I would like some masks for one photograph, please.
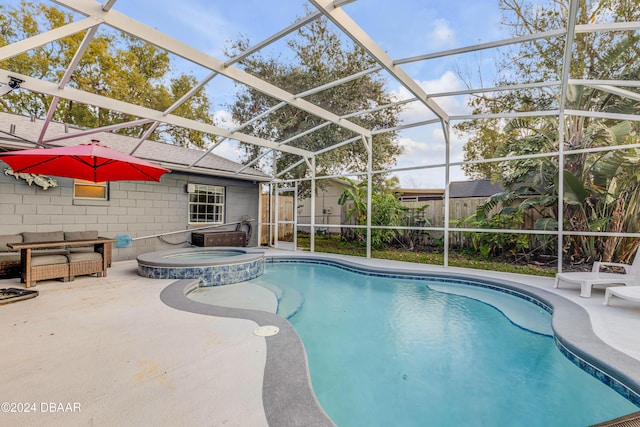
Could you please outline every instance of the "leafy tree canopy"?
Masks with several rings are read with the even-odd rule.
[[[640,63],[637,59],[640,52],[640,33],[632,31],[609,31],[605,32],[587,32],[576,34],[572,56],[570,76],[576,79],[599,79],[640,80]],[[503,53],[498,68],[500,72],[495,82],[496,86],[560,80],[565,37],[555,37],[523,43]],[[514,37],[543,32],[565,27],[570,0],[551,0],[544,4],[530,0],[498,0],[503,13],[503,24],[510,28]],[[547,87],[535,89],[523,89],[486,95],[479,95],[471,99],[470,104],[474,114],[548,110],[558,107],[559,87]],[[504,144],[510,144],[509,139],[531,136],[530,132],[523,134],[517,132],[521,127],[506,129],[507,121],[497,119],[466,121],[454,126],[458,132],[468,137],[464,156],[467,161],[496,157],[496,152],[504,152]],[[567,100],[567,108],[579,110],[635,114],[640,110],[639,103],[596,88],[584,86],[570,86]],[[579,0],[577,23],[585,23],[640,20],[640,2],[625,0]],[[592,138],[587,129],[611,127],[611,121],[580,117],[567,117],[565,132],[568,149],[587,148],[599,139]],[[504,177],[496,163],[482,163],[463,166],[465,173],[472,177],[499,180]],[[546,148],[557,149],[557,140],[551,146]]]
[[[152,45],[125,35],[99,31],[89,45],[67,85],[74,88],[159,110],[164,111],[196,84],[195,78],[189,75],[173,73],[169,54]],[[66,13],[55,7],[23,1],[16,7],[0,5],[0,47],[64,25],[73,21],[73,15]],[[53,42],[0,63],[1,68],[36,78],[56,82],[60,81],[84,37],[83,32]],[[119,112],[106,110],[61,99],[52,119],[75,125],[92,128],[125,122],[136,119]],[[0,98],[0,110],[25,115],[44,117],[52,100],[50,96],[21,90]],[[158,127],[149,139],[187,146],[204,147],[212,141],[212,136],[166,124]],[[172,112],[177,115],[207,123],[214,123],[210,113],[210,103],[204,91],[200,90],[186,102]],[[135,137],[141,137],[150,125],[124,129],[117,132]]]
[[[490,178],[501,183],[506,191],[493,197],[480,208],[480,220],[499,202],[503,205],[502,213],[530,214],[535,211],[536,229],[558,229],[558,197],[563,199],[563,228],[568,231],[637,232],[640,215],[640,201],[636,195],[640,186],[635,165],[638,158],[637,149],[572,153],[572,150],[638,144],[639,122],[569,115],[561,122],[555,117],[535,116],[506,120],[494,119],[463,122],[456,126],[457,131],[471,134],[465,147],[465,160],[472,160],[538,154],[542,157],[467,165],[464,170],[469,176]],[[640,81],[640,34],[636,31],[608,31],[604,32],[583,32],[576,34],[570,67],[570,79]],[[560,80],[565,37],[532,41],[515,47],[503,57],[496,86]],[[499,0],[504,14],[503,23],[511,28],[514,36],[522,36],[566,27],[569,0],[554,0],[542,5],[529,0]],[[470,103],[475,114],[520,111],[541,111],[559,108],[560,87],[539,89],[524,89],[473,98]],[[634,114],[640,114],[640,104],[635,97],[620,96],[616,90],[586,85],[572,85],[567,88],[566,108],[580,111]],[[563,243],[566,254],[574,261],[628,259],[638,246],[638,240],[615,237],[590,237],[569,235]],[[640,17],[640,2],[624,0],[578,0],[578,19],[579,24],[619,21],[638,21]],[[557,158],[543,155],[559,150],[560,123],[564,123],[564,171],[559,171]],[[563,195],[558,194],[558,179],[564,180]]]
[[[242,61],[242,65],[246,71],[294,94],[298,94],[345,77],[351,76],[376,65],[374,61],[358,46],[346,42],[330,29],[326,18],[321,18],[300,29],[296,37],[287,42],[296,59],[295,63],[279,58],[266,58],[259,54],[252,55]],[[340,116],[393,102],[392,96],[385,90],[384,82],[375,72],[305,97],[308,101]],[[323,124],[322,120],[290,106],[284,106],[261,120],[251,124],[242,131],[262,138],[282,142],[296,135]],[[359,140],[319,155],[316,164],[316,175],[328,175],[366,170],[367,156],[364,146]],[[234,104],[230,106],[234,120],[240,123],[244,123],[280,102],[250,88],[242,87]],[[289,145],[312,151],[316,151],[355,137],[354,133],[332,124],[291,141]],[[396,132],[376,134],[373,138],[373,170],[384,170],[393,166],[401,150],[397,142]],[[400,107],[371,112],[348,119],[368,129],[385,129],[397,126]],[[277,153],[275,161],[277,170],[281,171],[298,161],[299,157],[285,153]],[[265,154],[264,148],[241,143],[246,162]],[[288,172],[283,178],[288,179],[301,178],[309,175],[308,166],[305,162]],[[227,54],[231,56],[246,49],[250,45],[247,39],[235,41],[229,48]],[[303,183],[302,194],[309,193]]]

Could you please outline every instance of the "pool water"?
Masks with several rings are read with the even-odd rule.
[[[164,258],[169,259],[182,259],[193,260],[198,259],[207,260],[230,257],[237,256],[246,254],[242,251],[224,250],[219,250],[214,250],[195,252],[186,252],[176,253],[169,255],[165,255]]]
[[[580,369],[560,353],[554,342],[550,325],[551,317],[545,310],[520,298],[482,288],[436,281],[373,277],[326,265],[298,263],[269,263],[264,275],[251,282],[278,289],[282,298],[292,291],[299,303],[289,319],[303,340],[308,357],[313,387],[321,405],[338,426],[585,426],[637,411],[637,407],[614,391]]]

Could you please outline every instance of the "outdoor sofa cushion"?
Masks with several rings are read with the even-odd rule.
[[[31,252],[32,258],[47,255],[66,255],[70,252],[68,250],[60,248],[61,249],[54,248],[50,248],[52,249],[33,249]]]
[[[90,230],[88,231],[84,231],[64,232],[65,240],[90,240],[99,238],[97,230]],[[69,253],[89,253],[94,251],[94,245],[88,245],[86,246],[77,246],[68,247]]]
[[[41,256],[31,257],[31,263],[32,267],[49,265],[60,264],[65,264],[68,262],[68,258],[64,255],[39,255]]]
[[[91,251],[93,252],[82,252],[70,253],[68,256],[70,262],[72,263],[76,262],[93,261],[101,261],[103,256],[99,253]]]
[[[22,234],[24,243],[33,243],[57,241],[64,241],[64,231],[54,231],[52,232],[23,232]],[[45,255],[65,255],[69,252],[62,246],[58,248],[38,249],[32,250],[32,257],[37,257]]]
[[[17,234],[15,235],[0,235],[0,253],[5,252],[15,252],[15,250],[8,247],[7,244],[10,243],[21,243],[23,242],[23,238],[22,234]]]
[[[18,252],[0,252],[0,263],[5,262],[20,262],[20,253]]]
[[[8,278],[19,277],[20,273],[20,260],[21,256],[20,252],[10,248],[6,245],[9,243],[22,243],[22,237],[21,233],[16,235],[0,235],[0,279]]]
[[[52,232],[23,232],[22,234],[24,243],[34,243],[56,241],[60,241],[64,240],[64,232],[60,231],[56,231]],[[58,248],[40,249],[32,250],[32,257],[37,257],[45,255],[66,255],[68,252],[62,246]],[[48,264],[39,264],[43,266]]]
[[[97,252],[88,252],[86,253],[83,252],[79,253],[70,253],[68,257],[70,262],[69,267],[69,275],[72,280],[74,276],[96,274],[101,276],[107,273],[104,270],[104,264],[102,254]]]
[[[68,232],[64,232],[64,240],[90,240],[98,238],[98,230],[90,230],[88,231],[80,231]]]
[[[44,242],[63,241],[65,237],[63,231],[55,231],[53,232],[23,232],[22,234],[24,243],[35,243]]]

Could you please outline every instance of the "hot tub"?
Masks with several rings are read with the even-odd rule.
[[[138,275],[149,278],[160,279],[200,279],[200,286],[204,287],[231,284],[253,279],[263,274],[264,270],[264,252],[259,250],[230,247],[209,247],[207,248],[183,248],[159,251],[142,254],[137,257],[138,265]]]

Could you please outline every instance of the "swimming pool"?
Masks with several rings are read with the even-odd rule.
[[[578,367],[560,352],[552,336],[548,307],[481,286],[470,286],[466,281],[367,275],[327,265],[296,262],[269,264],[265,274],[252,282],[279,290],[291,322],[303,340],[307,353],[314,390],[323,407],[338,426],[373,425],[503,425],[539,426],[558,425],[589,425],[635,411],[638,407]],[[287,302],[287,292],[295,296]]]

